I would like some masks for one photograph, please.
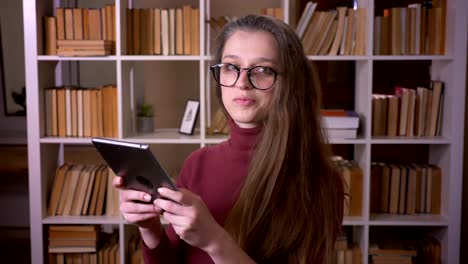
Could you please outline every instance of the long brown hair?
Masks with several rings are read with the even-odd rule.
[[[237,200],[226,219],[225,228],[239,245],[257,262],[275,262],[308,263],[328,262],[332,252],[335,238],[343,219],[343,184],[340,177],[333,168],[330,158],[331,152],[327,144],[319,115],[321,94],[318,79],[312,65],[304,54],[302,45],[298,37],[290,27],[281,21],[263,16],[249,15],[234,21],[227,25],[218,37],[214,58],[217,63],[221,61],[225,43],[233,33],[239,30],[251,32],[265,31],[273,35],[278,44],[280,75],[274,88],[271,109],[263,124],[263,128],[250,163],[248,174]],[[217,95],[222,105],[220,86],[217,86]]]

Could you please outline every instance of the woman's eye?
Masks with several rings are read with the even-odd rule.
[[[229,64],[226,66],[227,70],[232,71],[237,71],[237,69],[234,65],[230,64]]]
[[[255,71],[256,73],[269,74],[273,74],[273,70],[268,67],[257,67],[256,69],[255,67]]]

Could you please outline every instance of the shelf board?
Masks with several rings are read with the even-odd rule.
[[[137,143],[156,144],[199,144],[202,142],[200,134],[198,131],[194,131],[194,135],[186,135],[178,133],[178,129],[174,128],[168,128],[166,129],[155,129],[154,133],[142,134],[124,138],[121,140],[128,141]]]
[[[334,138],[330,138],[329,141],[330,144],[365,144],[367,141],[363,138],[365,137],[358,137],[355,139],[348,139]]]
[[[372,137],[370,141],[371,144],[442,144],[442,145],[451,143],[449,139],[448,138],[440,137],[405,137],[401,136],[403,137]]]
[[[42,143],[57,144],[91,144],[91,138],[87,137],[44,137],[40,139],[41,144]]]
[[[371,57],[367,56],[339,56],[341,55],[336,56],[318,55],[308,55],[307,58],[312,61],[364,61],[369,59]]]
[[[42,219],[42,223],[45,224],[119,224],[123,221],[122,220],[120,216],[49,216]]]
[[[363,217],[361,216],[344,216],[344,217],[342,225],[345,226],[361,226],[365,225],[365,221]]]
[[[375,61],[383,61],[404,60],[432,60],[437,61],[435,60],[445,61],[452,60],[452,56],[446,55],[375,55],[370,58]]]
[[[370,223],[369,221],[370,226],[448,226],[448,221],[446,217],[439,215],[424,214],[408,215],[381,214],[371,214],[370,219]]]
[[[59,56],[45,55],[41,55],[37,57],[38,62],[39,61],[116,61],[118,57],[114,55],[110,56],[96,56],[84,57],[86,56],[78,57],[67,57]]]
[[[170,55],[166,56],[160,55],[124,55],[119,57],[122,59],[120,60],[125,61],[198,61],[203,58],[201,57],[203,56],[183,55]]]

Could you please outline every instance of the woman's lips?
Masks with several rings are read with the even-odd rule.
[[[234,102],[239,105],[244,106],[249,106],[254,104],[256,100],[245,97],[238,97],[234,99]]]

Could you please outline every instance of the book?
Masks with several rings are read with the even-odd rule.
[[[322,109],[320,112],[322,119],[324,122],[324,127],[327,129],[357,129],[359,126],[359,116],[356,112],[351,110],[329,109]]]

